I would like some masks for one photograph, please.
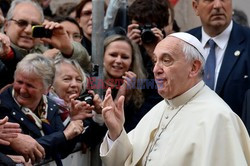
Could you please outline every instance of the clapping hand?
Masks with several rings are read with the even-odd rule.
[[[98,94],[94,94],[96,93],[92,90],[89,90],[88,93],[92,94],[93,98],[93,101],[94,109],[97,114],[101,114],[102,112],[102,100]]]
[[[136,75],[135,73],[131,71],[127,71],[122,78],[123,78],[123,83],[120,87],[116,96],[115,101],[114,99],[115,103],[116,103],[120,97],[121,96],[126,96],[126,100],[128,100],[131,94],[131,91],[134,87],[135,89],[136,83]]]

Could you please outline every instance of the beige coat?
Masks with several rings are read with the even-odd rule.
[[[172,100],[162,101],[149,111],[138,124],[136,128],[127,135],[124,130],[115,142],[110,150],[107,141],[107,136],[105,137],[100,149],[100,153],[104,165],[109,166],[125,166],[144,165],[147,159],[147,165],[158,166],[245,166],[250,165],[250,140],[247,132],[241,120],[216,93],[211,90],[201,82],[188,91]],[[156,138],[159,138],[149,154],[149,150]],[[165,128],[160,136],[159,135],[163,128]]]

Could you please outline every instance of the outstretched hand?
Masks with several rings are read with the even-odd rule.
[[[31,158],[31,161],[32,163],[39,162],[43,159],[45,158],[45,151],[44,149],[35,139],[28,135],[19,133],[17,137],[11,140],[10,147],[15,151],[20,154],[24,157],[26,162],[28,162]]]
[[[108,128],[109,132],[108,134],[111,140],[116,140],[119,136],[123,129],[123,125],[125,121],[124,112],[124,102],[125,98],[124,96],[120,96],[116,104],[114,101],[111,95],[111,90],[109,87],[107,91],[106,90],[105,98],[103,102],[103,107],[104,107],[102,111],[103,118],[105,123]]]

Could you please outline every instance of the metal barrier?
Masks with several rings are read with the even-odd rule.
[[[84,155],[78,145],[76,149],[78,150],[74,150],[73,153],[69,154],[66,158],[62,159],[62,162],[64,166],[90,166],[91,164],[91,154],[90,150],[87,150],[87,151]],[[55,161],[51,159],[46,159],[48,160],[44,160],[39,163],[34,164],[34,166],[56,166],[56,165]]]

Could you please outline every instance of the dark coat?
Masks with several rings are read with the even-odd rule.
[[[52,100],[48,99],[48,118],[47,118],[53,131],[52,133],[44,136],[41,135],[40,130],[21,110],[20,108],[14,100],[11,93],[12,91],[12,86],[4,91],[0,94],[0,118],[5,118],[3,117],[8,116],[10,122],[14,122],[20,124],[21,130],[22,128],[22,133],[25,134],[29,135],[35,139],[36,139],[38,143],[42,145],[45,150],[47,158],[52,156],[56,153],[60,153],[62,159],[63,158],[67,156],[67,155],[71,153],[77,141],[75,139],[67,141],[63,133],[64,127],[59,114],[58,113],[58,107]],[[8,152],[13,154],[15,153],[6,147],[7,149],[0,148],[0,150],[4,153]]]
[[[248,131],[248,132],[250,136],[250,91],[249,89],[246,93],[243,105],[242,117],[242,121],[243,121]]]
[[[250,29],[242,26],[234,22],[233,26],[225,52],[223,60],[219,74],[216,87],[216,93],[231,107],[233,111],[241,117],[242,115],[242,106],[245,94],[245,92],[249,89],[250,85],[250,45]],[[201,31],[201,27],[198,27],[187,32],[195,36],[200,40],[201,40],[202,35]],[[240,52],[240,55],[235,54],[236,50]]]

